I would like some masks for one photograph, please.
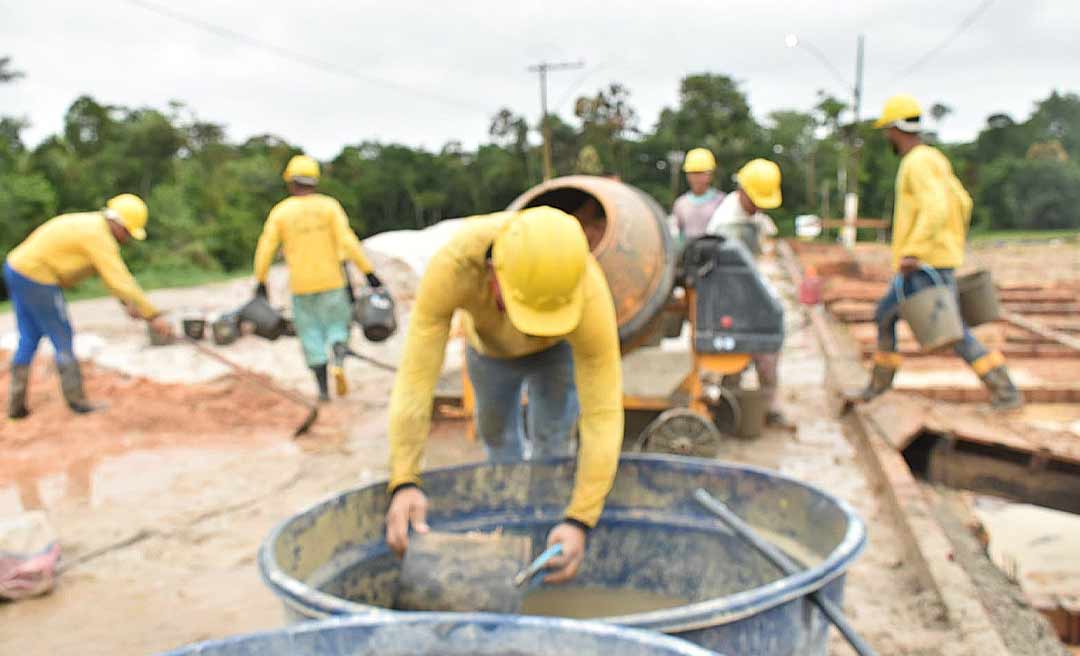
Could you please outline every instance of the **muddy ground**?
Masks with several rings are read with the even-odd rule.
[[[325,407],[312,434],[293,440],[290,433],[305,411],[230,376],[169,383],[130,373],[167,354],[171,375],[196,362],[182,346],[145,350],[140,327],[127,321],[108,300],[75,304],[76,325],[102,336],[105,351],[126,355],[129,373],[104,365],[88,367],[88,393],[111,404],[96,417],[72,417],[61,406],[54,378],[42,362],[35,371],[31,419],[0,426],[0,451],[5,454],[0,476],[0,514],[43,506],[60,535],[66,568],[54,593],[42,598],[0,606],[1,654],[149,654],[199,640],[281,626],[281,605],[260,582],[255,565],[256,548],[275,524],[315,501],[349,487],[380,481],[386,474],[385,411],[391,376],[357,363],[348,369],[354,386],[348,396]],[[824,360],[812,331],[802,326],[793,307],[781,368],[783,407],[798,424],[797,432],[769,431],[756,440],[727,442],[720,457],[770,467],[823,488],[851,503],[869,525],[869,546],[848,574],[845,608],[852,622],[882,654],[964,655],[963,637],[952,632],[932,591],[920,589],[916,566],[905,557],[902,538],[877,482],[863,466],[855,445],[828,407]],[[270,344],[247,338],[225,352],[280,382],[311,393],[294,339]],[[441,421],[430,442],[427,465],[435,466],[481,460],[481,448],[465,439],[462,422]],[[154,298],[165,307],[179,307],[219,295],[236,302],[250,290],[246,281],[208,288],[155,292]],[[834,634],[829,653],[853,653]],[[394,345],[381,353],[392,360]],[[0,331],[10,318],[0,316]]]

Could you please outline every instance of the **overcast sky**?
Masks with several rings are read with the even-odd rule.
[[[661,107],[675,105],[679,80],[689,72],[727,73],[740,81],[759,120],[776,108],[810,109],[819,87],[846,98],[851,91],[804,46],[785,47],[785,34],[794,33],[820,51],[849,83],[853,82],[856,34],[866,34],[864,116],[875,116],[887,95],[902,91],[914,94],[926,105],[939,100],[955,108],[940,130],[946,139],[971,139],[992,112],[1006,112],[1021,120],[1053,89],[1080,91],[1080,2],[1073,0],[994,1],[946,47],[904,78],[899,74],[951,36],[985,0],[875,0],[640,2],[561,1],[345,2],[98,0],[91,2],[48,0],[0,0],[0,56],[10,56],[26,78],[0,87],[0,114],[26,116],[33,125],[26,135],[32,143],[59,129],[65,109],[84,92],[105,103],[165,108],[170,99],[184,101],[203,119],[224,124],[232,141],[269,131],[324,159],[332,156],[345,144],[374,139],[436,149],[452,138],[471,146],[486,139],[490,116],[503,105],[536,121],[539,115],[538,80],[526,67],[540,61],[585,61],[585,69],[551,74],[549,99],[564,118],[572,118],[573,99],[613,80],[627,85],[644,129],[652,126]],[[203,28],[145,8],[147,4],[209,24]],[[283,58],[251,44],[245,38],[288,51]]]

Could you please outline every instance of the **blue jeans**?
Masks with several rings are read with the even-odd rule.
[[[475,421],[478,433],[483,440],[489,460],[493,462],[510,462],[528,459],[569,454],[569,435],[579,415],[579,405],[574,378],[572,351],[568,343],[562,341],[546,350],[518,358],[506,359],[484,356],[469,346],[466,357],[469,376],[476,395]],[[528,403],[524,419],[521,404],[522,390],[527,392]]]
[[[293,311],[295,328],[301,343],[306,363],[310,367],[325,365],[328,361],[328,353],[333,344],[337,342],[348,343],[351,317],[351,307],[344,287],[327,291],[293,296]]]
[[[56,364],[62,366],[75,360],[73,348],[73,331],[68,317],[65,299],[59,286],[42,284],[24,276],[16,271],[5,261],[3,268],[4,278],[12,304],[19,333],[19,343],[12,360],[12,365],[25,366],[30,364],[42,337],[47,335],[54,346]]]
[[[879,352],[896,352],[896,325],[899,318],[899,300],[895,280],[890,283],[887,293],[879,302],[875,312],[875,321],[878,327],[877,347]],[[970,364],[988,354],[988,350],[974,336],[965,323],[963,338],[953,346],[954,351]],[[932,286],[934,282],[929,273],[923,270],[919,270],[903,277],[903,291],[905,295],[910,295]],[[954,296],[958,295],[954,270],[950,268],[934,269],[952,291]]]

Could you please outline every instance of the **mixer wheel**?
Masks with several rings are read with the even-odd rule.
[[[664,453],[683,456],[713,458],[719,451],[722,434],[710,419],[685,408],[672,408],[662,413],[643,430],[636,446],[640,452]]]

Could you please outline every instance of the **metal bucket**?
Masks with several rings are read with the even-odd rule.
[[[560,656],[570,653],[579,656],[718,656],[712,652],[683,641],[653,633],[600,624],[556,619],[486,614],[396,613],[391,615],[339,618],[197,644],[169,652],[161,656],[388,656]]]
[[[899,311],[901,316],[909,325],[917,340],[924,349],[933,351],[954,344],[963,338],[963,325],[953,290],[946,284],[937,271],[924,265],[921,270],[927,273],[931,278],[933,286],[921,290],[909,296],[903,294],[903,277],[898,275],[894,280],[899,300]]]
[[[970,326],[976,326],[994,321],[1000,318],[1001,312],[996,290],[990,270],[980,270],[958,278],[957,283],[959,295],[959,304],[964,323]]]
[[[271,306],[267,299],[261,296],[257,296],[239,310],[239,317],[241,321],[248,322],[254,326],[254,333],[258,336],[270,340],[275,340],[283,334],[285,326],[281,314]]]
[[[687,601],[671,609],[595,618],[600,622],[670,633],[715,651],[762,656],[825,656],[829,623],[807,595],[816,590],[841,605],[845,573],[863,547],[866,539],[864,524],[845,503],[813,487],[764,469],[675,456],[628,454],[624,456],[599,524],[591,532],[585,561],[573,585],[662,595]],[[282,599],[288,619],[299,620],[344,614],[386,613],[395,596],[400,564],[384,542],[384,515],[388,502],[385,482],[336,494],[276,526],[260,548],[258,562],[263,581]],[[502,464],[479,464],[425,472],[424,483],[430,502],[428,521],[434,531],[501,530],[531,536],[537,554],[544,546],[547,532],[562,519],[576,473],[575,458]],[[702,487],[783,546],[801,545],[809,568],[795,576],[785,576],[724,527],[692,498],[693,490]]]
[[[614,300],[620,339],[625,350],[647,341],[662,329],[661,315],[673,289],[678,256],[678,250],[667,228],[666,213],[651,197],[633,186],[605,177],[578,175],[552,179],[530,189],[513,201],[507,209],[513,210],[539,206],[551,206],[572,214],[591,198],[599,203],[602,216],[583,224],[592,251],[604,273]]]

